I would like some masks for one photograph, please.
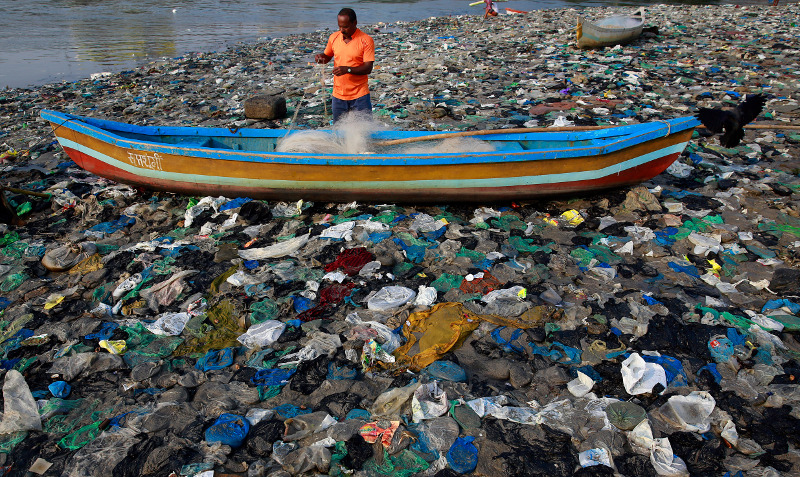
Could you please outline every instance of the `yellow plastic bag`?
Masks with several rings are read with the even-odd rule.
[[[402,328],[407,342],[394,352],[397,366],[409,368],[413,371],[418,372],[450,351],[459,348],[467,337],[484,321],[498,325],[525,329],[540,325],[545,322],[557,320],[561,312],[552,307],[542,306],[532,308],[516,318],[510,318],[494,315],[480,315],[472,313],[461,303],[452,302],[438,304],[429,310],[411,314]]]

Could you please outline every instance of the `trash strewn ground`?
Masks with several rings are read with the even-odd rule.
[[[787,476],[800,474],[800,363],[800,164],[797,129],[748,127],[742,144],[728,150],[699,132],[669,171],[639,186],[589,196],[492,204],[422,206],[386,204],[255,201],[245,198],[189,197],[135,190],[83,172],[63,153],[37,112],[44,108],[141,124],[237,127],[289,127],[308,130],[327,124],[320,70],[307,64],[329,33],[319,32],[152,63],[138,69],[75,82],[0,92],[0,154],[4,200],[0,230],[0,343],[3,386],[0,463],[7,475],[119,476],[452,475],[569,476]],[[734,107],[748,92],[770,95],[764,112],[755,124],[799,125],[798,6],[648,6],[649,30],[631,45],[592,51],[574,49],[575,10],[539,11],[529,15],[433,18],[415,23],[363,25],[379,46],[371,85],[376,120],[397,129],[466,130],[563,124],[610,125],[690,115],[699,107]],[[288,98],[288,119],[258,122],[244,118],[242,103],[249,96],[277,90]],[[613,11],[594,7],[580,12],[601,17]]]

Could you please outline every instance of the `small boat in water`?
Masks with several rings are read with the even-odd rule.
[[[639,8],[635,13],[627,15],[614,15],[592,22],[579,15],[576,32],[577,38],[577,47],[582,48],[595,48],[629,43],[641,35],[644,23],[644,8]]]
[[[98,176],[139,187],[185,194],[289,200],[374,201],[413,202],[451,201],[466,202],[519,199],[608,189],[639,183],[660,174],[681,154],[699,122],[693,116],[617,127],[551,128],[498,130],[449,133],[406,131],[379,131],[371,133],[370,154],[275,152],[287,130],[140,126],[46,110],[40,116],[49,122],[63,149],[77,165]],[[482,147],[472,152],[439,152],[432,142],[453,136],[480,138]],[[418,143],[411,152],[407,143]]]

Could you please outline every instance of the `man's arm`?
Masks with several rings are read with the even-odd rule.
[[[316,55],[315,56],[315,61],[318,63],[326,64],[334,57],[330,56],[329,56],[324,53],[320,53]]]

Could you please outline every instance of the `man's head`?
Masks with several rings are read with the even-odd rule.
[[[357,27],[357,19],[355,11],[350,8],[343,8],[339,13],[337,18],[339,30],[345,38],[351,38],[355,32]]]

